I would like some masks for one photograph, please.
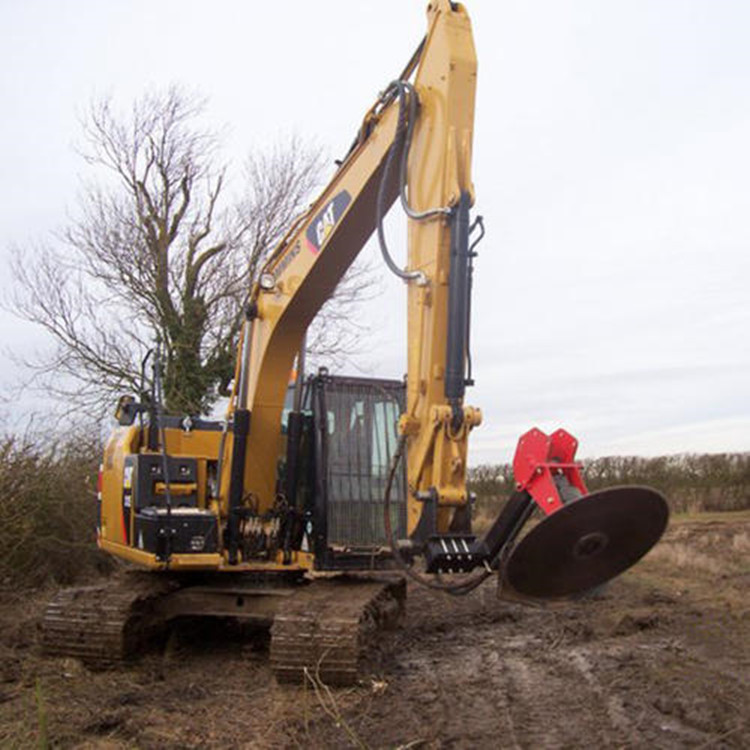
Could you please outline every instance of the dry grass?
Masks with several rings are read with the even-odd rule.
[[[750,536],[747,532],[744,532],[733,535],[731,544],[734,551],[739,552],[750,552]]]
[[[703,552],[688,544],[676,542],[669,543],[663,542],[650,551],[650,559],[689,571],[698,571],[714,575],[719,575],[726,571],[726,563]]]

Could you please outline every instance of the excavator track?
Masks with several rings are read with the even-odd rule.
[[[174,617],[181,615],[227,616],[272,621],[270,656],[272,670],[280,682],[301,682],[307,669],[311,677],[332,685],[351,685],[357,682],[361,659],[378,630],[394,626],[404,610],[405,583],[402,579],[376,580],[347,576],[335,579],[317,580],[274,596],[264,589],[242,589],[246,610],[232,611],[239,590],[235,586],[183,586],[169,577],[142,572],[129,572],[100,585],[63,589],[48,604],[42,621],[43,649],[48,656],[79,658],[89,669],[100,670],[115,667],[132,658]],[[217,598],[205,599],[207,592],[222,597],[223,608],[216,610]]]
[[[150,638],[159,627],[160,619],[152,616],[152,604],[176,585],[169,580],[147,573],[129,572],[100,585],[64,589],[57,594],[47,606],[42,621],[42,646],[47,655],[79,658],[90,669],[105,669],[116,666],[134,656],[140,646]]]
[[[277,612],[271,631],[270,657],[272,670],[279,682],[299,682],[304,680],[306,670],[311,677],[332,685],[342,686],[355,684],[358,678],[360,661],[377,630],[394,626],[402,614],[405,600],[405,582],[401,580],[379,581],[350,578],[318,580],[296,594]]]

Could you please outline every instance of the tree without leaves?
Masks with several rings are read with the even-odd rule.
[[[174,87],[163,93],[147,95],[135,103],[128,118],[118,115],[108,98],[92,104],[83,124],[86,147],[82,155],[98,178],[82,190],[78,214],[61,233],[55,246],[43,245],[16,252],[13,269],[17,285],[14,312],[44,328],[56,342],[55,352],[29,363],[50,393],[78,406],[103,405],[114,393],[136,389],[140,376],[140,361],[155,339],[163,342],[165,354],[165,398],[168,411],[191,413],[205,413],[233,376],[235,345],[251,283],[266,256],[306,204],[321,168],[321,153],[305,147],[296,139],[265,154],[249,156],[244,169],[244,190],[237,201],[230,198],[227,168],[218,165],[219,139],[215,133],[199,126],[205,102]],[[310,339],[313,354],[336,361],[347,355],[357,338],[350,308],[372,287],[371,275],[360,267],[349,274],[322,312]]]

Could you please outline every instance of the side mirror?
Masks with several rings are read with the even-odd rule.
[[[129,426],[133,424],[139,411],[139,404],[135,401],[135,397],[131,395],[124,395],[119,398],[115,412],[115,418],[121,426]]]

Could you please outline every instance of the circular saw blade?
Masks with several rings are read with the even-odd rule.
[[[524,537],[512,551],[505,565],[505,579],[519,594],[539,598],[558,598],[585,591],[606,582],[629,568],[649,551],[661,537],[667,525],[669,511],[664,497],[653,489],[637,486],[613,487],[592,493],[566,506],[544,519]]]

